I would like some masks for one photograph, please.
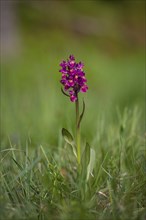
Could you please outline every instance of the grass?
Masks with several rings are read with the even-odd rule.
[[[146,220],[146,158],[145,135],[145,51],[141,46],[130,43],[121,37],[121,27],[118,19],[123,18],[118,9],[118,4],[116,10],[111,6],[93,3],[93,10],[89,10],[88,2],[81,8],[77,2],[70,4],[65,2],[62,6],[64,13],[60,10],[61,15],[57,16],[59,11],[55,11],[58,20],[54,20],[54,15],[37,7],[33,9],[21,8],[22,24],[22,43],[19,56],[1,63],[1,70],[1,171],[1,177],[0,181],[1,187],[0,205],[1,219],[19,219],[82,220]],[[88,81],[89,91],[84,96],[86,107],[85,113],[81,128],[82,144],[82,152],[86,141],[90,143],[91,147],[95,150],[95,163],[93,172],[88,182],[82,180],[77,173],[77,165],[70,147],[64,141],[61,135],[62,126],[75,134],[75,106],[60,92],[60,85],[59,63],[71,54],[75,54],[77,61],[84,61],[86,76]],[[78,19],[83,18],[81,14],[91,16],[91,12],[95,14],[94,23],[99,15],[99,21],[103,19],[101,7],[107,10],[103,11],[108,18],[103,20],[109,34],[94,36],[94,32],[86,35],[84,26],[80,34],[71,29],[72,19],[76,15]],[[131,28],[143,28],[143,12],[139,11],[138,15],[132,10],[123,17],[132,22]],[[46,30],[47,22],[45,27],[39,27],[38,22],[42,23],[44,19],[39,13],[45,14],[45,20],[51,23],[48,31]],[[55,10],[57,7],[52,4],[51,9]],[[84,97],[80,94],[80,100]]]
[[[34,151],[32,147],[31,139],[26,142],[25,147],[20,144],[13,146],[9,139],[9,148],[1,150],[1,215],[2,219],[60,219],[64,220],[73,219],[135,219],[145,219],[146,205],[145,177],[146,167],[145,161],[146,159],[146,152],[144,146],[144,137],[140,136],[140,131],[138,126],[139,120],[139,112],[137,108],[133,110],[126,109],[122,115],[117,109],[116,122],[112,121],[108,125],[103,117],[99,119],[95,137],[92,144],[96,152],[96,160],[93,174],[90,178],[88,184],[77,177],[76,164],[69,146],[64,146],[64,142],[60,137],[60,133],[58,139],[59,143],[54,152],[42,145],[36,146]]]

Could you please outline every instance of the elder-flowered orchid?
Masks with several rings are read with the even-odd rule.
[[[68,60],[66,61],[62,61],[60,64],[60,65],[62,68],[58,71],[62,73],[62,77],[60,81],[63,86],[64,86],[64,90],[62,91],[68,92],[68,96],[69,96],[71,101],[74,102],[78,99],[78,93],[81,92],[85,93],[88,89],[88,87],[86,83],[87,81],[85,77],[85,74],[83,70],[84,65],[82,62],[76,63],[75,61],[75,57],[72,55],[70,55]]]
[[[76,122],[75,142],[71,134],[67,129],[63,128],[62,131],[62,135],[64,138],[65,142],[71,146],[78,163],[78,168],[79,176],[80,174],[83,178],[87,178],[84,180],[87,181],[88,180],[90,175],[89,175],[92,171],[93,170],[93,166],[94,150],[90,147],[88,143],[87,142],[85,148],[84,146],[84,150],[85,151],[81,150],[81,145],[82,143],[80,139],[80,128],[81,123],[85,110],[85,103],[83,100],[83,106],[81,114],[79,110],[79,106],[80,108],[78,93],[81,92],[85,93],[88,89],[87,82],[85,75],[85,73],[83,70],[84,64],[81,62],[77,63],[74,56],[70,55],[66,62],[64,60],[60,63],[61,69],[58,71],[62,73],[62,76],[60,82],[63,86],[61,89],[64,95],[70,97],[71,102],[75,102]],[[90,164],[92,161],[92,167]]]

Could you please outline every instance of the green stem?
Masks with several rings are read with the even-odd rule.
[[[78,97],[77,95],[77,99],[75,103],[76,105],[76,140],[77,154],[77,160],[79,165],[80,163],[81,152],[79,151],[81,151],[80,148],[80,126],[78,122],[79,122],[79,102]]]

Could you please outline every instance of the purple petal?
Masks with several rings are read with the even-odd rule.
[[[84,93],[85,92],[88,90],[88,86],[87,85],[83,85],[80,90],[80,91]]]
[[[71,95],[70,98],[71,101],[74,102],[77,100],[77,97],[73,95]]]
[[[66,61],[63,60],[60,64],[61,67],[63,68],[58,71],[62,73],[62,77],[60,81],[63,86],[64,86],[64,90],[68,90],[70,96],[70,100],[73,102],[75,102],[77,99],[77,94],[79,91],[84,92],[85,92],[88,90],[88,86],[85,83],[87,82],[84,71],[83,70],[84,65],[82,62],[76,63],[75,61],[75,57],[72,55],[70,55],[68,60]]]

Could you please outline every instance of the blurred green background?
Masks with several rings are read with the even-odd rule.
[[[13,144],[25,143],[26,139],[31,139],[32,147],[41,144],[52,147],[52,148],[58,145],[61,127],[66,127],[74,130],[75,106],[60,91],[61,86],[60,81],[59,65],[61,61],[67,59],[70,54],[74,55],[77,61],[82,61],[85,65],[85,70],[89,88],[88,92],[84,96],[80,95],[80,99],[84,97],[86,105],[86,110],[85,117],[83,121],[82,131],[88,138],[90,142],[94,136],[99,117],[104,117],[108,124],[117,120],[116,108],[119,108],[122,112],[125,107],[133,109],[136,105],[141,113],[141,123],[142,133],[144,129],[145,63],[145,0],[121,1],[108,1],[104,0],[92,1],[81,0],[69,1],[31,1],[1,1],[1,110],[1,133],[2,147],[9,147],[8,140],[9,138]]]

